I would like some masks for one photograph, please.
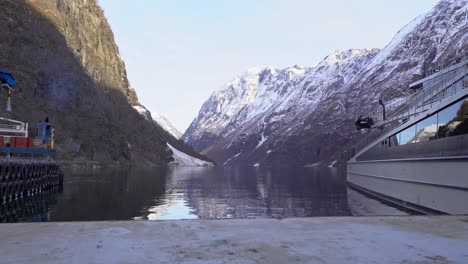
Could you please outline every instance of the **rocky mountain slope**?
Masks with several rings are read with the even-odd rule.
[[[17,78],[17,86],[13,96],[13,113],[4,113],[1,102],[6,102],[5,93],[0,94],[0,115],[21,120],[28,120],[32,125],[48,116],[55,125],[58,158],[63,160],[84,161],[95,161],[105,163],[134,164],[167,164],[173,160],[171,151],[167,146],[164,135],[165,131],[140,115],[132,106],[138,104],[137,96],[127,80],[124,63],[121,59],[110,27],[95,0],[0,0],[2,11],[0,22],[2,28],[0,42],[0,67],[12,73]]]
[[[382,98],[390,108],[399,102],[403,101],[410,92],[407,86],[411,82],[425,76],[431,70],[453,64],[456,60],[468,56],[468,37],[467,0],[441,0],[431,11],[416,18],[398,32],[389,44],[381,50],[353,49],[341,52],[334,52],[314,67],[293,66],[282,69],[271,67],[256,67],[238,76],[212,95],[203,105],[199,113],[182,137],[184,141],[221,164],[230,165],[237,164],[258,165],[304,165],[330,161],[338,158],[343,150],[353,144],[360,135],[355,129],[353,124],[356,117],[379,109],[378,99]]]
[[[124,63],[120,57],[118,47],[114,40],[113,33],[104,15],[104,13],[95,0],[28,0],[29,5],[46,17],[60,32],[65,39],[70,50],[80,63],[89,76],[100,86],[119,90],[124,93],[128,100],[132,105],[136,104],[138,101],[135,91],[131,88],[128,80]]]

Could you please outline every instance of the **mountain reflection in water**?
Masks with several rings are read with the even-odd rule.
[[[125,169],[120,168],[100,169],[66,168],[65,173],[63,193],[57,194],[57,202],[51,205],[43,221],[140,220],[187,219],[202,218],[209,219],[232,218],[274,218],[320,216],[339,216],[352,215],[348,203],[345,175],[333,169],[301,168],[264,168],[242,167],[155,167],[142,169],[141,168]],[[37,219],[25,219],[24,221],[37,221]]]

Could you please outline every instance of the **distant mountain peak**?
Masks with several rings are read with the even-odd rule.
[[[324,64],[332,65],[336,64],[340,64],[346,61],[351,60],[357,57],[364,56],[370,54],[374,54],[380,51],[378,48],[367,49],[363,48],[359,49],[357,48],[353,48],[355,49],[350,49],[342,51],[338,50],[333,51],[331,54],[324,58],[322,62],[318,64]]]
[[[279,68],[272,66],[262,65],[259,65],[248,68],[244,73],[243,73],[237,77],[241,77],[247,75],[256,75],[260,74],[265,71],[275,71]]]
[[[164,116],[156,112],[151,112],[142,105],[140,104],[132,107],[136,110],[136,111],[142,115],[145,119],[154,121],[155,122],[165,130],[165,131],[169,133],[177,139],[179,139],[182,135],[182,133],[176,129],[168,119]]]

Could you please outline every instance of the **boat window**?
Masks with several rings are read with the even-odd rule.
[[[407,128],[400,133],[400,145],[411,143],[413,143],[415,138],[416,126],[414,125],[412,126]]]
[[[443,110],[438,113],[438,124],[437,137],[440,138],[458,135],[464,134],[468,134],[468,99],[465,99],[450,106]]]
[[[414,140],[415,143],[418,142],[426,141],[436,139],[437,129],[438,129],[437,122],[437,115],[433,115],[421,121],[416,124],[416,134]]]

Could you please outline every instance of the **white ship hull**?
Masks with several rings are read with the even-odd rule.
[[[468,157],[464,158],[460,158],[388,160],[382,161],[352,162],[348,163],[347,181],[353,185],[380,197],[414,210],[423,212],[427,212],[431,210],[451,214],[468,214]]]
[[[388,118],[375,125],[364,141],[351,150],[352,156],[348,161],[347,172],[347,181],[351,186],[369,194],[420,212],[427,213],[468,214],[468,80],[467,73],[468,59],[461,63],[410,85],[410,87],[422,88],[410,101],[394,114]]]

